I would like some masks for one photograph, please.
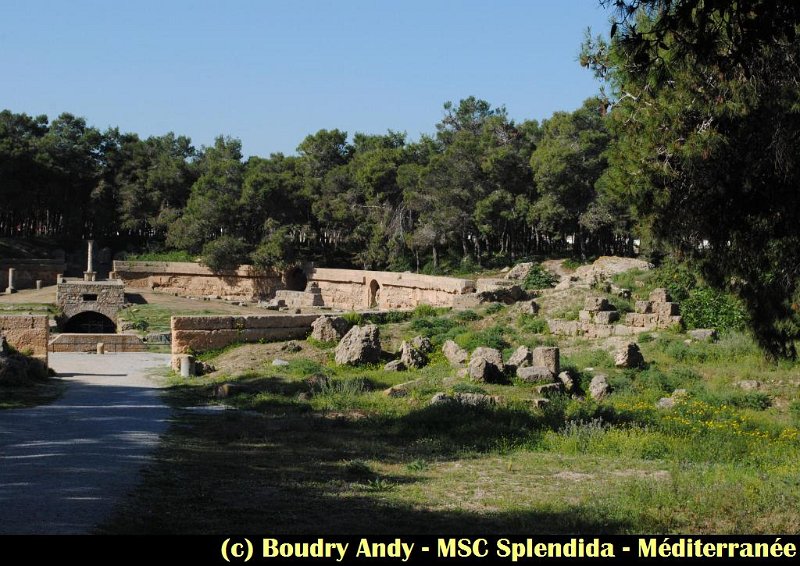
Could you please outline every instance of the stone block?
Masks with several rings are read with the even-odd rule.
[[[650,301],[641,300],[637,300],[635,303],[635,312],[641,314],[653,313],[653,303]]]
[[[593,318],[592,315],[594,314],[593,311],[585,310],[580,310],[578,314],[578,320],[581,322],[592,322]]]
[[[660,315],[671,316],[679,315],[680,313],[679,304],[674,302],[666,302],[662,303],[655,303],[654,308],[655,312]]]
[[[656,288],[651,292],[649,296],[649,300],[653,303],[663,303],[670,302],[671,298],[668,292],[665,288]]]
[[[555,347],[538,347],[533,350],[533,358],[532,365],[535,366],[546,367],[555,377],[560,371],[560,361],[559,348]]]
[[[175,316],[171,318],[171,326],[172,330],[213,330],[217,329],[221,330],[234,328],[234,317],[230,316]]]
[[[596,313],[594,319],[595,323],[600,324],[610,324],[619,320],[619,311],[601,311]]]
[[[592,312],[596,312],[600,311],[609,310],[610,306],[606,298],[602,297],[588,297],[585,299],[584,310]]]

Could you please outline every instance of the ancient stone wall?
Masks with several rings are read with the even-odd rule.
[[[15,268],[14,279],[14,289],[21,289],[35,288],[36,281],[41,279],[43,286],[48,286],[55,285],[57,275],[65,272],[67,266],[63,260],[39,259],[5,259],[0,261],[0,292],[8,287],[8,272],[9,268]]]
[[[9,315],[0,317],[0,335],[4,336],[9,344],[22,353],[28,353],[47,362],[49,334],[49,317],[45,315]]]
[[[116,322],[118,313],[125,303],[124,294],[124,287],[121,281],[87,281],[77,280],[63,282],[58,285],[57,296],[57,304],[62,312],[65,320],[70,318],[80,313],[90,311],[99,313]]]
[[[317,283],[325,306],[343,309],[403,309],[412,308],[420,304],[426,304],[434,306],[452,306],[457,296],[475,292],[475,282],[470,280],[405,273],[318,268],[310,268],[305,272],[309,282]]]
[[[98,343],[104,344],[105,353],[126,352],[146,352],[146,346],[138,336],[127,334],[99,334],[77,333],[63,333],[56,336],[49,344],[49,351],[54,352],[96,352]]]
[[[241,316],[173,316],[171,320],[172,342],[172,355],[201,352],[221,348],[236,343],[246,343],[304,338],[310,334],[312,323],[320,316],[316,314],[290,315]]]
[[[209,268],[197,263],[185,262],[138,262],[114,261],[111,277],[122,280],[128,287],[157,290],[188,297],[219,297],[232,300],[253,300],[270,298],[274,296],[276,290],[286,287],[279,273],[264,274],[258,272],[251,266],[242,266],[234,271],[215,273]]]

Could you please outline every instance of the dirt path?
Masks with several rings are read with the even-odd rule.
[[[166,430],[171,411],[162,401],[157,384],[148,375],[169,364],[169,354],[110,354],[103,356],[74,353],[51,354],[50,364],[69,385],[64,396],[53,404],[26,409],[0,411],[0,534],[67,534],[92,532],[96,525],[108,517],[118,500],[131,490],[138,480],[140,471],[159,441],[159,435]]]

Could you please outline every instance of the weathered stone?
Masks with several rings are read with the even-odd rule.
[[[167,345],[171,343],[171,333],[150,333],[145,336],[144,341],[150,344],[162,344]]]
[[[281,346],[281,350],[286,352],[295,353],[301,351],[302,347],[297,342],[292,340],[287,342]]]
[[[380,360],[381,350],[379,330],[376,325],[370,324],[363,326],[354,326],[342,339],[335,350],[335,362],[340,365],[356,365],[370,363],[376,363]]]
[[[318,392],[328,387],[330,383],[330,379],[327,375],[323,374],[315,374],[305,379],[305,382],[308,386],[310,391],[314,392]]]
[[[679,304],[674,302],[666,302],[662,303],[654,303],[654,309],[657,314],[667,316],[675,316],[680,314]]]
[[[644,364],[644,359],[638,345],[634,342],[628,342],[618,349],[615,354],[615,366],[621,368],[641,368]]]
[[[468,373],[471,378],[476,381],[481,382],[494,383],[503,380],[503,372],[494,364],[483,357],[479,356],[472,356],[468,365]]]
[[[524,280],[528,275],[534,263],[526,262],[515,265],[506,275],[506,278],[512,280]]]
[[[734,385],[745,391],[756,391],[762,388],[762,383],[756,380],[742,380],[734,383]]]
[[[433,352],[433,346],[431,342],[427,337],[423,336],[415,336],[411,341],[411,346],[412,346],[424,354],[428,354]]]
[[[418,369],[426,365],[428,361],[427,357],[424,353],[405,341],[402,341],[400,349],[400,361],[408,368]]]
[[[664,303],[671,302],[671,298],[668,292],[665,288],[656,288],[651,292],[649,296],[649,300],[653,303]]]
[[[464,406],[479,407],[485,407],[494,406],[502,403],[502,398],[498,396],[493,396],[477,393],[457,393],[450,395],[441,392],[436,394],[432,397],[430,405],[451,404],[459,404]]]
[[[575,386],[574,380],[570,374],[566,371],[562,371],[564,372],[559,373],[558,378],[566,392],[570,393],[574,390]]]
[[[199,376],[208,374],[216,371],[216,367],[211,364],[211,363],[198,360],[195,363],[195,374]]]
[[[513,285],[509,287],[499,286],[493,289],[478,292],[477,296],[480,303],[500,303],[509,305],[527,298],[526,292],[519,285]]]
[[[525,346],[520,346],[511,356],[506,364],[509,372],[516,372],[518,368],[528,367],[532,364],[533,356],[531,349]]]
[[[535,388],[538,394],[546,397],[559,394],[562,392],[562,383],[558,382],[551,383],[540,385]]]
[[[496,366],[500,373],[504,373],[505,369],[502,354],[497,349],[486,347],[478,347],[472,352],[471,359],[478,357],[483,358],[495,366]]]
[[[619,320],[619,311],[600,311],[595,314],[594,321],[597,324],[610,324]]]
[[[693,339],[698,341],[711,342],[716,341],[718,337],[717,331],[714,329],[694,329],[688,331],[687,334]]]
[[[589,392],[591,397],[596,400],[601,400],[611,393],[611,388],[607,381],[607,376],[603,374],[597,374],[591,380],[589,388]]]
[[[284,367],[290,365],[288,361],[280,359],[274,359],[272,363],[273,366],[280,367]]]
[[[312,323],[311,338],[323,342],[334,342],[338,341],[346,334],[349,329],[350,325],[344,318],[336,316],[321,316]]]
[[[464,365],[468,358],[468,352],[459,346],[452,340],[446,340],[442,347],[442,351],[444,355],[453,366],[460,367]]]
[[[590,296],[585,299],[584,310],[591,312],[594,312],[610,310],[610,306],[607,299],[603,297]]]
[[[534,398],[527,401],[533,408],[538,409],[543,409],[550,403],[549,399],[541,398]]]
[[[547,368],[555,377],[560,371],[560,355],[558,347],[549,347],[541,346],[533,349],[533,366],[541,366]]]
[[[596,314],[592,311],[586,310],[580,310],[578,314],[578,320],[583,323],[587,323],[592,322],[593,318],[593,314]]]
[[[674,407],[676,403],[676,399],[673,397],[665,397],[660,399],[656,404],[656,407],[660,409],[670,409]]]
[[[382,368],[386,371],[405,371],[407,368],[406,364],[401,360],[394,360],[389,362]]]
[[[541,366],[532,366],[530,367],[519,368],[516,373],[517,377],[524,382],[533,383],[549,383],[554,381],[554,375],[549,368]]]
[[[642,314],[648,314],[653,312],[652,308],[654,303],[648,300],[636,300],[635,303],[635,313]]]
[[[536,300],[531,300],[528,304],[527,310],[527,314],[536,315],[539,313],[540,307]]]

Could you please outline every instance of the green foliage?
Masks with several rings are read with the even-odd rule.
[[[700,287],[692,290],[689,295],[681,304],[681,311],[684,322],[688,328],[714,328],[722,331],[741,330],[745,327],[747,320],[747,315],[740,301],[728,294],[708,287]]]
[[[456,313],[455,318],[457,320],[460,322],[470,322],[479,320],[483,319],[481,315],[472,310],[464,310]]]
[[[135,254],[125,254],[125,261],[144,261],[177,262],[195,262],[197,257],[183,250],[168,250],[170,251],[151,252],[147,252]]]
[[[537,334],[544,334],[549,332],[549,328],[546,320],[535,315],[523,313],[518,316],[517,325],[522,332]]]
[[[412,320],[410,327],[413,331],[429,338],[434,345],[439,346],[446,340],[452,338],[451,331],[460,331],[456,322],[450,318],[438,317],[432,318],[417,318]]]
[[[505,335],[511,331],[508,327],[501,325],[496,325],[485,329],[476,331],[467,331],[455,337],[455,342],[460,346],[470,352],[476,348],[483,346],[497,349],[501,351],[511,346]]]
[[[360,326],[363,322],[363,316],[359,313],[352,311],[351,312],[343,313],[341,316],[346,322],[352,326]]]
[[[447,308],[438,308],[425,304],[420,304],[415,307],[413,311],[413,318],[420,318],[440,316],[450,310]]]
[[[504,310],[505,306],[501,303],[492,303],[486,307],[485,312],[486,315],[491,315],[496,314]]]
[[[543,268],[540,264],[534,263],[523,282],[523,287],[528,290],[537,289],[545,289],[554,287],[558,281],[558,277]]]
[[[454,385],[452,389],[454,393],[464,393],[483,394],[487,394],[487,390],[477,384],[466,382],[459,382]]]
[[[247,244],[240,239],[232,236],[221,236],[218,238],[210,241],[203,246],[202,255],[202,262],[213,271],[217,272],[229,270],[238,268],[246,260]]]

